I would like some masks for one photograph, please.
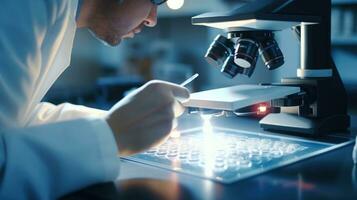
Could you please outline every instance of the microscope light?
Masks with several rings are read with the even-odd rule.
[[[265,114],[267,111],[267,106],[265,105],[260,105],[258,108],[258,114]]]
[[[200,115],[203,123],[202,125],[202,129],[203,133],[209,134],[213,132],[213,127],[211,123],[211,121],[212,115],[210,114],[202,114]]]
[[[270,111],[269,106],[267,103],[259,103],[261,104],[256,105],[255,110],[256,115],[261,116],[265,116],[265,115],[269,114]]]

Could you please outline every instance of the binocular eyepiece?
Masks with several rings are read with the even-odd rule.
[[[258,54],[260,54],[266,67],[270,70],[276,69],[284,64],[284,57],[276,41],[272,32],[266,31],[242,31],[240,32],[230,32],[228,35],[229,39],[221,35],[218,35],[210,46],[205,56],[206,60],[212,65],[217,67],[221,67],[221,72],[229,78],[234,78],[236,75],[241,74],[251,77],[255,69],[256,63],[258,58]]]

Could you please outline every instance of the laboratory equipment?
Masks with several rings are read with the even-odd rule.
[[[218,35],[208,49],[205,58],[211,65],[221,68],[221,72],[229,78],[233,78],[240,74],[250,77],[254,72],[259,54],[268,70],[274,70],[282,66],[285,60],[283,54],[274,38],[275,31],[291,28],[298,37],[301,45],[300,67],[297,71],[297,77],[291,78],[283,78],[281,83],[254,85],[241,85],[199,92],[191,94],[190,100],[183,104],[190,109],[211,110],[213,114],[217,111],[222,111],[235,113],[246,106],[268,102],[274,112],[267,115],[260,122],[262,132],[249,132],[223,126],[212,126],[209,122],[209,115],[202,114],[203,126],[184,131],[177,137],[172,137],[163,144],[128,159],[225,183],[229,183],[249,177],[326,152],[353,143],[348,131],[350,119],[347,113],[347,99],[345,90],[336,67],[331,56],[331,34],[330,27],[331,1],[327,0],[266,0],[262,1],[256,0],[227,12],[207,13],[193,17],[192,21],[194,25],[202,25],[224,30],[228,36]],[[334,142],[322,142],[317,139],[333,137]],[[280,134],[271,134],[276,131]],[[337,141],[343,138],[343,142]]]
[[[237,31],[229,33],[229,39],[221,35],[217,36],[209,48],[205,56],[206,60],[211,64],[215,66],[222,66],[221,72],[230,78],[233,78],[240,73],[249,77],[253,74],[258,57],[258,51],[261,56],[266,67],[270,70],[276,69],[284,64],[284,57],[277,43],[274,38],[274,34],[270,31]],[[233,38],[238,38],[235,43]]]
[[[300,61],[300,67],[297,71],[297,77],[291,78],[283,78],[281,83],[271,84],[284,90],[284,87],[299,87],[302,91],[268,100],[273,107],[279,108],[280,113],[271,113],[260,121],[261,127],[268,130],[277,131],[293,132],[301,134],[319,135],[339,131],[347,131],[350,124],[350,119],[347,113],[347,96],[339,74],[331,56],[331,1],[325,0],[310,1],[306,0],[293,1],[289,0],[266,0],[248,2],[242,6],[227,12],[207,13],[192,18],[193,25],[202,25],[222,29],[227,32],[227,37],[218,36],[208,50],[205,58],[216,66],[222,65],[221,72],[231,78],[239,74],[251,76],[254,70],[259,51],[266,67],[271,71],[283,65],[284,57],[274,38],[274,32],[289,28],[299,37],[301,46]],[[200,107],[211,104],[194,99],[188,106],[193,107]],[[225,97],[229,99],[235,95]],[[226,88],[227,91],[233,88]]]
[[[261,85],[239,85],[227,88],[223,88],[205,91],[194,93],[190,95],[189,101],[183,103],[184,106],[214,110],[234,111],[244,107],[271,100],[272,99],[280,98],[282,96],[286,96],[300,92],[300,88],[298,87],[283,86]]]

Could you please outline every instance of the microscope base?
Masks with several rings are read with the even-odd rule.
[[[350,117],[347,115],[337,115],[326,118],[316,119],[309,118],[303,117],[297,115],[284,113],[272,113],[265,117],[259,122],[261,127],[265,130],[271,131],[299,133],[313,135],[321,135],[338,131],[341,132],[347,132],[348,128],[350,124]]]

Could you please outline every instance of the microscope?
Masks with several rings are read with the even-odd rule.
[[[289,78],[283,78],[280,83],[262,85],[254,90],[266,89],[266,93],[259,91],[256,95],[260,96],[261,101],[269,100],[273,112],[264,117],[259,123],[263,129],[275,132],[288,132],[298,134],[316,136],[336,132],[346,132],[350,125],[350,118],[347,113],[347,96],[340,76],[331,55],[331,0],[314,0],[312,4],[310,0],[255,0],[247,3],[237,8],[227,12],[206,13],[192,18],[192,24],[201,25],[221,29],[226,32],[226,36],[221,35],[217,36],[209,48],[205,57],[209,64],[221,68],[221,72],[229,78],[235,78],[238,74],[250,77],[255,69],[257,60],[260,56],[268,70],[274,70],[284,65],[284,57],[275,38],[274,32],[286,29],[291,29],[293,33],[297,35],[300,42],[300,66],[297,70],[297,77]],[[193,99],[185,105],[189,108],[198,107],[202,109],[219,109],[231,111],[241,107],[219,107],[213,96],[216,92],[219,98],[235,98],[233,87],[203,92],[198,95],[193,94]],[[208,97],[206,103],[198,100],[203,96]],[[237,104],[248,106],[241,101],[236,101]],[[260,102],[255,99],[255,103]]]
[[[284,57],[275,38],[275,31],[291,28],[301,41],[301,61],[296,77],[282,79],[281,83],[253,85],[241,85],[204,91],[191,94],[190,99],[182,104],[192,111],[199,111],[202,121],[197,123],[193,120],[188,120],[187,127],[180,129],[180,133],[168,139],[164,144],[129,158],[130,160],[224,183],[231,183],[309,158],[344,146],[353,143],[353,139],[346,134],[350,123],[350,119],[347,113],[347,97],[339,74],[331,56],[330,25],[331,2],[326,0],[298,0],[254,0],[228,12],[214,13],[207,13],[192,18],[193,24],[223,29],[228,35],[218,35],[209,48],[205,57],[210,64],[220,68],[222,73],[230,78],[241,75],[250,77],[254,72],[257,59],[261,57],[265,66],[270,70],[274,70],[284,65]],[[260,120],[260,126],[267,131],[256,132],[248,131],[238,127],[253,125],[256,121],[248,120],[235,121],[235,117],[226,119],[226,115],[213,123],[210,118],[220,113],[236,115],[247,107],[269,102],[272,112]],[[214,123],[218,121],[223,123]]]

